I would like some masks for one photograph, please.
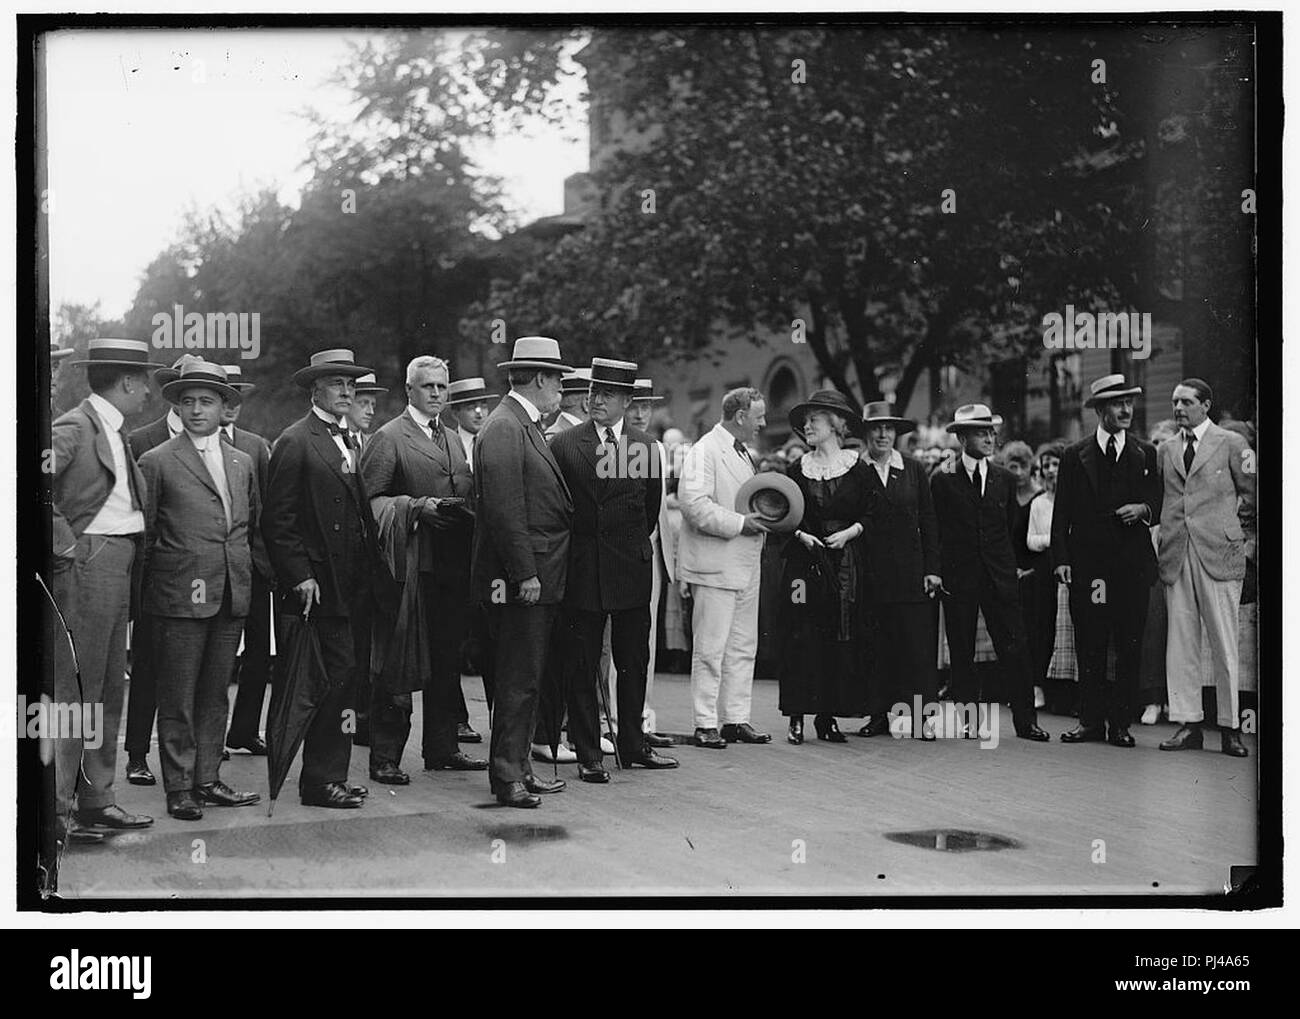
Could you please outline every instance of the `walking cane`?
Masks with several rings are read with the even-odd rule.
[[[611,717],[607,691],[598,676],[596,684],[606,723],[606,729],[613,738],[614,756],[618,770],[623,770],[617,739],[615,735]]]

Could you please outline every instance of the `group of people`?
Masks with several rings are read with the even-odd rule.
[[[84,360],[91,395],[52,424],[52,588],[79,657],[81,690],[55,692],[105,706],[99,745],[59,744],[55,812],[62,839],[94,840],[97,830],[151,825],[116,805],[114,778],[131,630],[126,775],[132,784],[156,784],[147,759],[155,718],[167,813],[180,820],[261,799],[221,780],[225,748],[267,753],[259,728],[271,671],[271,620],[282,645],[294,628],[314,627],[329,685],[304,740],[298,793],[306,806],[360,808],[369,791],[348,779],[352,743],[368,745],[370,780],[401,786],[415,690],[422,691],[424,769],[485,771],[497,803],[531,809],[566,783],[534,773],[533,761],[576,762],[580,781],[607,784],[606,754],[628,769],[673,770],[650,711],[660,594],[671,588],[690,601],[693,743],[708,749],[772,741],[750,721],[762,555],[775,520],[760,498],[771,489],[804,509],[782,549],[780,706],[796,745],[811,714],[818,739],[845,742],[836,717],[865,717],[861,736],[888,734],[891,704],[935,700],[938,603],[942,601],[955,701],[978,699],[974,646],[980,616],[996,649],[1018,737],[1049,740],[1036,720],[1034,659],[1021,590],[1028,556],[1048,556],[1054,582],[1064,586],[1077,633],[1081,721],[1061,740],[1130,746],[1138,651],[1157,570],[1167,602],[1170,717],[1183,726],[1162,750],[1201,746],[1199,639],[1204,625],[1215,664],[1223,752],[1245,755],[1236,731],[1236,608],[1254,527],[1254,456],[1240,437],[1209,422],[1210,387],[1188,378],[1172,394],[1179,436],[1157,449],[1130,433],[1135,389],[1115,374],[1092,384],[1097,430],[1042,464],[1052,494],[1025,511],[1023,478],[992,461],[1001,419],[983,404],[960,406],[947,428],[963,445],[959,463],[932,476],[896,443],[914,424],[878,401],[857,414],[842,394],[821,389],[789,414],[809,450],[769,486],[749,450],[767,425],[763,394],[746,387],[725,394],[719,422],[686,450],[678,469],[647,427],[657,395],[632,362],[597,356],[583,369],[565,363],[555,339],[522,336],[502,365],[510,389],[496,404],[483,378],[452,379],[444,361],[421,355],[406,367],[404,412],[371,434],[376,394],[387,391],[347,348],[317,352],[294,376],[310,407],[271,444],[235,423],[252,386],[235,367],[187,355],[168,367],[151,363],[143,341],[94,339]],[[483,739],[470,725],[460,679],[467,648],[477,660],[492,718],[487,760],[460,750]],[[122,424],[149,401],[152,380],[171,410],[128,435]],[[226,693],[243,639],[233,714]]]

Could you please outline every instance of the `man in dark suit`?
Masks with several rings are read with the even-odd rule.
[[[228,686],[251,591],[252,564],[249,535],[258,507],[252,459],[219,438],[222,404],[240,400],[220,366],[196,360],[184,365],[179,378],[163,386],[164,395],[177,404],[186,432],[144,453],[139,464],[148,486],[145,514],[146,537],[143,555],[143,601],[151,616],[154,660],[168,664],[157,685],[159,743],[168,813],[180,820],[201,820],[203,805],[242,806],[258,802],[259,794],[238,792],[221,781],[219,772],[228,705]]]
[[[499,804],[529,808],[540,806],[538,793],[559,792],[565,783],[534,777],[529,758],[530,742],[536,718],[539,685],[556,617],[564,596],[573,503],[565,481],[543,435],[540,418],[559,407],[562,374],[572,369],[561,361],[557,341],[543,337],[523,337],[516,340],[512,359],[499,365],[508,371],[511,390],[487,419],[476,443],[474,482],[477,512],[470,586],[475,599],[488,607],[496,684],[490,753],[490,786]]]
[[[1155,447],[1129,433],[1137,387],[1126,386],[1123,374],[1113,374],[1093,382],[1086,405],[1095,408],[1099,421],[1096,432],[1067,448],[1060,464],[1052,519],[1050,552],[1057,581],[1068,584],[1079,672],[1080,696],[1079,726],[1061,735],[1062,742],[1107,741],[1118,748],[1136,745],[1128,728],[1133,718],[1142,643],[1152,585],[1158,573],[1149,527],[1159,522],[1163,496]],[[1114,644],[1115,679],[1108,683],[1107,647]]]
[[[305,737],[299,793],[303,804],[334,808],[362,807],[366,789],[347,784],[351,745],[351,718],[357,651],[353,618],[372,596],[372,577],[378,561],[373,522],[359,469],[358,452],[350,440],[346,415],[353,396],[355,378],[370,370],[355,364],[351,349],[332,349],[312,354],[309,365],[295,373],[294,382],[311,393],[312,408],[305,417],[286,428],[272,449],[262,524],[263,535],[280,592],[282,614],[301,613],[316,625],[330,688]]]
[[[975,703],[978,687],[974,666],[974,648],[978,617],[982,613],[1004,676],[1005,694],[1012,707],[1017,737],[1042,742],[1051,738],[1037,723],[1026,634],[1020,607],[1015,557],[1011,540],[1017,505],[1012,474],[991,462],[1001,418],[981,403],[959,406],[947,430],[958,435],[964,449],[953,473],[939,472],[930,479],[940,542],[940,572],[945,590],[944,611],[951,660],[953,701]]]
[[[595,357],[591,365],[590,420],[555,436],[550,447],[573,499],[574,507],[562,625],[563,667],[567,674],[569,729],[578,759],[579,778],[588,783],[607,783],[610,776],[602,765],[596,672],[606,622],[610,622],[612,655],[620,676],[617,689],[619,716],[627,721],[618,734],[620,757],[625,767],[636,765],[652,769],[676,768],[676,760],[658,755],[646,741],[639,722],[643,712],[649,649],[650,595],[653,568],[650,535],[657,523],[661,483],[657,447],[646,433],[625,426],[624,417],[635,386],[637,364]]]
[[[383,524],[387,512],[392,518],[387,526],[408,529],[401,544],[407,556],[417,555],[432,670],[424,677],[422,750],[425,770],[485,771],[488,762],[471,758],[458,749],[457,725],[460,696],[460,651],[470,626],[469,573],[474,522],[466,502],[472,498],[472,477],[459,442],[447,432],[439,417],[447,397],[449,382],[446,362],[426,354],[409,362],[406,375],[407,409],[373,435],[362,458],[362,476],[377,523]],[[375,681],[370,708],[370,777],[382,783],[406,785],[410,778],[399,766],[410,728],[412,695],[385,689]],[[401,498],[421,501],[417,517],[396,510]],[[406,576],[404,565],[395,563],[394,580],[400,584]]]
[[[375,373],[369,373],[357,378],[353,405],[348,414],[349,424],[354,442],[363,453],[371,437],[370,431],[375,416],[378,394],[389,392],[387,387],[378,386]]]

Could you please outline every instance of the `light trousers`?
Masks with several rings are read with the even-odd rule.
[[[1193,544],[1189,542],[1181,571],[1172,585],[1165,585],[1168,626],[1166,665],[1170,720],[1178,723],[1203,721],[1201,665],[1202,626],[1208,638],[1217,698],[1217,720],[1220,728],[1239,728],[1238,690],[1239,686],[1238,612],[1242,588],[1242,580],[1216,580],[1207,573]]]
[[[760,575],[757,562],[751,581],[738,591],[692,584],[693,616],[693,644],[691,678],[695,728],[717,728],[721,725],[746,723],[750,721],[754,664],[758,641],[758,610]]]

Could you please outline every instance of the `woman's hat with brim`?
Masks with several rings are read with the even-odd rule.
[[[372,372],[357,377],[355,384],[355,393],[359,395],[365,393],[384,393],[390,390],[386,387],[378,386],[376,375]]]
[[[208,389],[216,393],[232,404],[238,404],[242,398],[240,391],[228,383],[225,368],[221,365],[195,359],[184,364],[178,377],[162,386],[162,394],[169,402],[178,403],[183,392],[192,388],[200,387]]]
[[[867,404],[863,409],[862,422],[864,432],[873,425],[892,424],[895,428],[896,434],[901,435],[916,429],[917,425],[915,420],[899,417],[892,414],[892,405],[887,401],[874,401]]]
[[[1084,402],[1084,407],[1092,407],[1101,402],[1112,399],[1139,395],[1143,392],[1141,387],[1126,385],[1124,374],[1111,374],[1098,379],[1090,384],[1090,395]]]
[[[599,385],[625,391],[631,395],[636,382],[637,363],[605,358],[595,357],[591,361],[590,380],[592,386]]]
[[[786,475],[776,472],[762,472],[755,475],[743,483],[736,497],[734,507],[736,511],[745,514],[758,513],[760,521],[768,530],[779,533],[790,532],[797,528],[803,517],[805,508],[803,494],[795,482]]]
[[[311,355],[309,365],[295,372],[291,379],[301,388],[309,388],[316,379],[324,376],[341,375],[356,379],[367,374],[373,373],[373,369],[355,364],[353,352],[345,348],[337,348],[318,352]]]
[[[575,371],[573,366],[566,364],[561,360],[558,342],[552,338],[537,336],[519,337],[515,342],[511,360],[499,363],[497,368],[510,369],[529,369],[546,370],[567,373]]]
[[[226,374],[228,384],[237,390],[242,394],[246,395],[256,388],[256,384],[244,381],[241,366],[237,364],[232,364],[228,365],[222,365]]]
[[[856,435],[862,436],[862,423],[857,413],[842,394],[832,388],[815,391],[806,402],[795,405],[789,412],[789,421],[792,429],[802,437],[808,414],[819,411],[835,414],[843,418],[849,431]]]
[[[86,358],[74,360],[70,364],[81,366],[103,365],[137,369],[150,372],[159,370],[165,366],[148,361],[149,345],[146,341],[112,338],[90,339]]]
[[[452,382],[449,387],[447,405],[452,406],[476,403],[497,397],[499,394],[486,392],[485,380],[480,377],[473,377]]]
[[[648,378],[639,378],[636,379],[632,397],[634,401],[640,401],[644,400],[653,401],[662,401],[665,397],[654,394],[653,381]]]
[[[988,406],[983,404],[968,404],[958,407],[954,414],[954,420],[946,426],[946,431],[952,433],[969,428],[975,428],[1000,427],[1004,419],[999,415],[994,415]]]

